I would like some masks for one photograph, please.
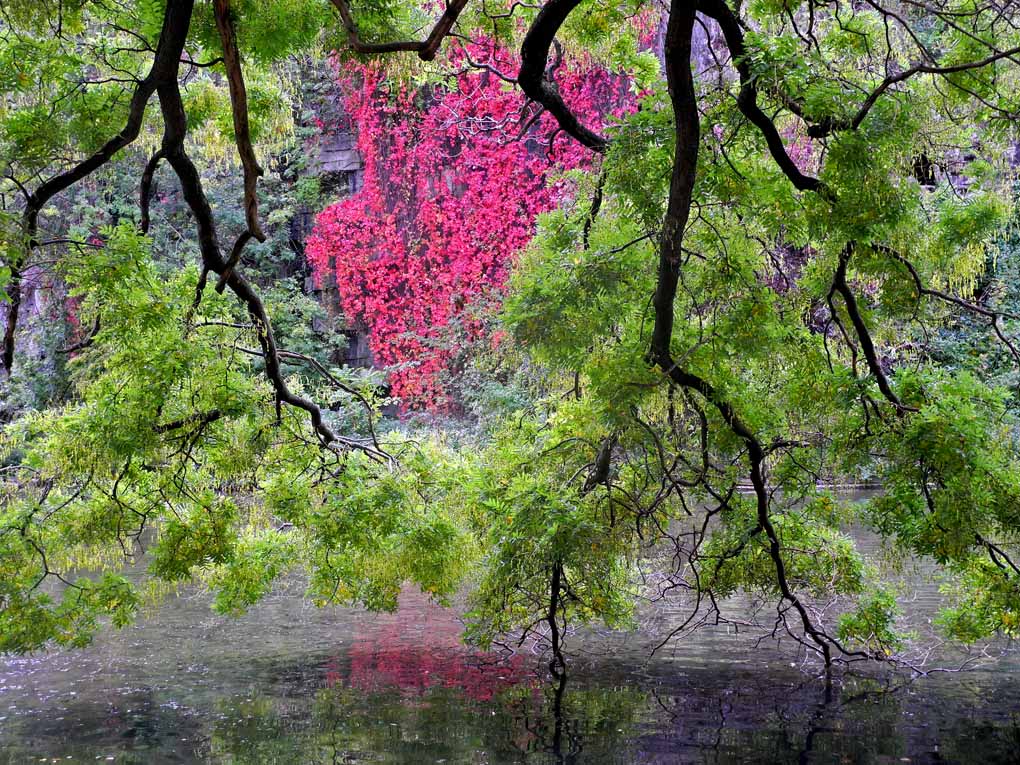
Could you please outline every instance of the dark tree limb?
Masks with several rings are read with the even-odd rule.
[[[592,229],[601,209],[604,199],[604,190],[606,179],[606,169],[604,166],[598,176],[588,212],[585,217],[582,229],[582,245],[584,250],[589,250],[590,246],[590,234]]]
[[[29,195],[23,221],[29,247],[38,245],[35,239],[39,211],[51,197],[73,185],[110,160],[118,150],[132,142],[138,136],[147,102],[155,92],[158,96],[164,123],[163,142],[157,157],[149,161],[147,169],[154,172],[158,158],[166,159],[180,181],[184,198],[195,217],[203,268],[195,303],[186,320],[188,325],[201,297],[201,288],[210,272],[222,278],[227,266],[220,251],[213,215],[197,169],[185,151],[187,121],[178,80],[181,58],[192,18],[194,0],[169,0],[164,15],[161,33],[150,73],[136,87],[125,128],[88,159],[71,169],[43,183],[35,193]],[[327,425],[318,406],[290,390],[284,378],[271,325],[263,303],[250,283],[235,272],[226,275],[226,284],[245,306],[251,318],[264,354],[266,374],[274,390],[278,406],[284,404],[305,410],[322,445],[350,449],[360,449],[378,461],[389,461],[389,457],[377,448],[337,435]],[[4,367],[9,373],[13,357],[13,335],[17,317],[17,302],[12,301],[12,308],[9,312],[3,357]],[[151,173],[143,185],[143,196],[151,182]]]
[[[7,263],[11,273],[7,291],[10,302],[0,358],[4,373],[9,376],[13,366],[15,350],[15,338],[20,306],[23,271],[28,253],[37,246],[38,218],[40,212],[52,197],[74,185],[110,161],[118,151],[132,143],[139,135],[148,102],[160,82],[176,75],[190,19],[192,2],[171,2],[165,15],[152,66],[145,78],[137,83],[129,105],[128,116],[124,128],[93,154],[70,169],[43,182],[36,191],[28,196],[22,219],[22,227],[25,239],[25,250],[20,257]],[[186,11],[188,22],[180,29],[178,21],[177,6]]]
[[[461,12],[467,4],[468,0],[448,0],[445,11],[435,24],[427,37],[420,41],[398,41],[378,43],[366,43],[361,40],[359,31],[347,0],[331,0],[332,4],[337,8],[351,48],[359,54],[368,55],[396,52],[415,52],[422,61],[430,61],[434,59],[444,39],[449,35]]]
[[[890,247],[879,245],[872,245],[872,249],[890,258],[901,265],[908,271],[919,298],[930,297],[959,307],[971,313],[988,320],[988,324],[996,336],[1009,352],[1017,366],[1020,367],[1020,350],[1002,329],[1001,319],[1020,320],[1020,315],[1009,312],[996,311],[935,288],[925,287],[920,275],[913,263]]]
[[[780,539],[771,519],[770,500],[765,480],[764,467],[766,450],[751,428],[742,420],[729,402],[706,380],[679,367],[673,359],[671,345],[674,322],[674,305],[683,257],[682,244],[691,209],[696,178],[700,136],[700,122],[691,64],[692,38],[695,19],[695,7],[683,0],[673,0],[666,35],[665,55],[667,82],[675,116],[676,145],[668,204],[661,235],[657,285],[653,298],[654,322],[649,357],[669,378],[672,384],[697,393],[715,408],[730,429],[746,446],[750,468],[750,476],[756,499],[757,522],[769,540],[769,552],[782,598],[791,604],[798,614],[805,632],[816,645],[827,666],[831,664],[832,640],[816,626],[788,581]]]
[[[774,123],[758,105],[758,91],[748,58],[740,21],[724,0],[700,0],[697,8],[719,24],[739,77],[741,87],[737,97],[737,105],[741,112],[762,134],[766,141],[769,151],[776,163],[797,189],[803,191],[815,191],[828,196],[828,192],[819,179],[802,173],[787,152],[785,145]]]
[[[183,418],[165,423],[154,425],[153,430],[157,433],[161,434],[187,427],[195,425],[202,426],[210,424],[222,418],[224,414],[218,409],[214,409],[207,412],[198,412]]]
[[[228,81],[236,146],[243,167],[245,216],[248,230],[257,241],[262,242],[266,237],[259,224],[256,188],[258,179],[264,172],[257,160],[252,143],[249,121],[247,94],[229,0],[214,0],[214,9],[217,27],[224,53],[223,59]]]
[[[603,440],[599,448],[592,468],[580,492],[581,496],[587,495],[598,486],[606,484],[609,480],[611,472],[613,450],[617,440],[616,434],[612,434]]]
[[[983,59],[953,65],[943,66],[924,64],[916,64],[897,74],[888,76],[871,92],[851,120],[831,122],[808,130],[808,134],[813,137],[821,137],[840,129],[857,129],[862,123],[882,95],[895,85],[905,81],[919,74],[946,75],[987,67],[1000,60],[1013,57],[1020,53],[1020,47],[1015,47],[1010,49],[994,53]]]
[[[222,277],[228,266],[221,253],[213,214],[197,169],[185,150],[187,122],[178,80],[176,74],[160,82],[157,90],[164,123],[162,150],[167,161],[178,177],[184,198],[195,218],[204,273],[209,272]],[[291,391],[285,380],[271,323],[263,303],[251,283],[235,271],[226,276],[226,284],[245,307],[254,326],[264,358],[265,373],[274,391],[278,407],[285,404],[305,411],[322,446],[346,449],[359,449],[380,462],[389,462],[389,456],[374,447],[338,435],[326,424],[321,409],[313,402]],[[179,17],[186,33],[194,0],[168,3],[167,17]]]
[[[554,80],[547,74],[549,54],[558,31],[571,12],[580,4],[583,0],[548,0],[536,16],[522,43],[521,52],[521,64],[517,81],[523,92],[530,98],[542,105],[557,121],[562,129],[582,144],[596,152],[603,153],[608,149],[608,140],[586,127],[565,103]]]
[[[238,238],[215,288],[219,294],[225,290],[227,280],[239,261],[245,245],[251,238],[263,243],[266,238],[258,219],[257,181],[265,173],[257,160],[252,143],[250,131],[247,95],[229,0],[214,0],[214,11],[217,27],[224,53],[223,60],[227,74],[236,146],[243,167],[244,206],[247,229]]]
[[[884,397],[895,407],[897,412],[902,415],[905,411],[918,411],[914,408],[904,405],[893,390],[879,360],[875,346],[857,303],[856,298],[846,279],[846,271],[848,263],[856,248],[855,242],[850,242],[844,248],[840,255],[836,271],[833,278],[831,290],[839,294],[842,299],[869,369]]]
[[[140,222],[140,230],[142,234],[147,234],[151,225],[150,212],[151,195],[154,175],[163,157],[163,153],[161,150],[154,153],[146,165],[141,178],[139,194]]]
[[[253,235],[250,230],[245,230],[236,239],[222,273],[219,278],[215,287],[216,292],[222,294],[225,289],[230,276],[233,272],[242,255],[244,248]]]
[[[346,393],[357,399],[366,412],[371,412],[372,406],[370,401],[358,390],[346,384],[330,372],[320,361],[308,355],[278,348],[277,353],[282,362],[306,364],[333,387]],[[377,450],[382,451],[371,416],[368,421],[370,436],[373,445]],[[238,347],[241,351],[255,356],[264,357],[264,353],[243,347]],[[245,325],[237,325],[240,329]]]
[[[920,276],[912,262],[891,248],[879,245],[872,245],[872,249],[890,258],[903,266],[909,273],[919,296],[928,296],[957,306],[967,311],[989,319],[1004,318],[1015,320],[1020,320],[1020,315],[1008,312],[999,312],[985,307],[940,290],[924,286]]]
[[[674,112],[676,143],[667,207],[660,235],[660,248],[656,288],[652,300],[655,318],[651,341],[651,359],[667,372],[674,366],[670,347],[674,323],[674,304],[683,256],[682,245],[692,206],[700,139],[700,120],[690,62],[695,11],[679,0],[674,0],[670,13],[665,45],[667,83]]]
[[[94,342],[96,336],[100,330],[100,317],[97,316],[88,332],[82,339],[68,346],[62,348],[56,349],[56,353],[63,354],[68,354],[77,352],[85,349],[91,346]]]

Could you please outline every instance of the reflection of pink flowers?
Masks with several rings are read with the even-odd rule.
[[[557,135],[556,122],[547,114],[537,116],[520,94],[493,74],[468,67],[467,57],[506,72],[516,72],[516,57],[494,43],[481,41],[450,52],[451,65],[464,68],[443,85],[420,90],[401,89],[386,80],[379,68],[367,63],[342,79],[345,112],[350,117],[364,165],[362,186],[354,195],[322,211],[305,250],[318,282],[336,281],[346,317],[368,328],[375,360],[393,368],[390,380],[393,392],[412,408],[442,408],[447,402],[439,377],[453,357],[453,350],[441,347],[442,330],[454,318],[461,320],[470,339],[484,333],[483,323],[467,317],[480,299],[500,294],[513,258],[529,242],[536,217],[572,195],[572,184],[555,177],[563,170],[588,167],[593,156],[575,142]],[[607,112],[634,108],[628,81],[591,64],[561,65],[555,76],[566,99],[585,122],[599,130],[605,127]]]
[[[514,656],[507,660],[467,649],[459,641],[461,626],[454,611],[425,602],[423,595],[405,593],[401,598],[402,608],[395,614],[374,616],[371,621],[358,623],[362,626],[348,651],[349,669],[345,674],[340,656],[327,665],[326,681],[329,686],[345,686],[364,691],[375,691],[394,688],[411,693],[420,693],[434,687],[456,688],[472,699],[486,701],[505,689],[519,684],[532,676],[526,670],[522,657]]]

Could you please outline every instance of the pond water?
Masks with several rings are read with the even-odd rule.
[[[901,674],[840,675],[829,685],[797,664],[792,645],[757,644],[753,636],[713,627],[649,658],[650,650],[682,612],[660,612],[637,633],[573,635],[568,679],[553,683],[536,657],[520,656],[505,660],[461,646],[457,610],[437,607],[419,594],[405,593],[396,614],[370,614],[356,610],[319,610],[301,601],[301,585],[291,581],[240,620],[213,615],[206,594],[194,592],[169,599],[130,628],[101,635],[89,649],[0,659],[0,762],[231,763],[930,763],[1020,762],[1020,661],[1010,652],[967,672],[937,674],[913,679]],[[911,618],[922,624],[938,596],[933,585],[920,583]]]

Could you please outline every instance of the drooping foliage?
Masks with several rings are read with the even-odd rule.
[[[426,492],[419,490],[420,505],[407,501],[420,477],[409,457],[402,470],[377,472],[359,455],[329,464],[303,433],[303,420],[290,410],[277,420],[271,391],[253,375],[253,332],[240,325],[234,304],[209,290],[183,341],[180,319],[194,299],[195,270],[165,273],[147,255],[148,242],[127,226],[107,230],[104,246],[81,257],[64,259],[63,274],[85,317],[101,312],[104,324],[85,353],[71,362],[78,394],[69,404],[25,417],[4,433],[3,456],[13,474],[34,477],[34,490],[17,481],[5,485],[1,564],[3,609],[0,613],[0,650],[36,648],[50,641],[75,644],[87,641],[102,614],[121,625],[131,619],[142,597],[124,578],[113,575],[65,577],[59,573],[72,568],[102,568],[146,549],[148,569],[160,580],[179,583],[201,572],[216,593],[216,609],[239,614],[259,599],[298,554],[309,561],[309,596],[322,603],[358,601],[380,608],[392,607],[402,583],[417,570],[425,587],[439,596],[450,595],[458,568],[456,550],[467,543],[456,527],[430,509]]]
[[[5,424],[0,532],[0,647],[12,650],[86,641],[104,618],[126,622],[144,594],[117,571],[141,555],[154,583],[204,579],[224,612],[244,611],[290,568],[303,568],[313,600],[392,608],[405,581],[442,598],[471,583],[471,637],[486,644],[509,632],[538,637],[559,673],[568,627],[591,622],[627,627],[641,599],[687,608],[662,639],[727,620],[791,639],[822,662],[910,655],[888,570],[861,552],[848,528],[866,523],[896,554],[930,561],[949,598],[939,627],[964,641],[1017,632],[1020,609],[1020,486],[1016,415],[1000,364],[1016,363],[1018,313],[982,286],[1013,218],[1020,10],[1013,4],[672,1],[667,16],[656,3],[554,0],[533,4],[355,2],[231,3],[175,1],[118,6],[10,3],[1,52],[23,75],[2,82],[11,104],[0,116],[4,168],[5,372],[18,373],[18,302],[27,268],[56,267],[87,330],[69,365],[74,386],[60,403]],[[449,374],[483,374],[492,357],[541,377],[467,436],[456,428],[415,434],[381,425],[373,386],[323,353],[297,351],[286,300],[268,300],[254,257],[282,220],[265,215],[266,168],[284,160],[286,55],[334,49],[365,167],[365,187],[323,214],[309,252],[323,283],[336,282],[349,315],[372,332],[378,360],[392,366],[396,390],[411,405],[444,405]],[[117,226],[98,227],[56,207],[63,196],[91,183],[113,195],[104,172],[129,168],[141,185],[142,206],[119,204]],[[459,322],[468,347],[480,331],[471,310],[503,290],[502,342],[470,370],[443,345]],[[155,172],[175,179],[195,230],[174,240],[158,232],[180,221],[149,214]],[[961,364],[931,340],[961,327],[997,349],[995,365]],[[830,485],[866,477],[882,486],[864,505],[841,498]],[[236,169],[232,216],[209,178],[216,163]]]

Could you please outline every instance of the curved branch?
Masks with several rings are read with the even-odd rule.
[[[881,96],[893,86],[920,74],[947,75],[986,67],[1002,59],[1011,58],[1020,53],[1020,47],[1015,47],[1010,49],[995,53],[983,59],[954,65],[942,66],[922,64],[916,64],[897,74],[888,76],[871,92],[853,117],[845,121],[832,121],[809,129],[808,134],[813,137],[822,137],[840,129],[857,129],[862,123]]]
[[[93,154],[70,169],[43,182],[35,192],[28,195],[25,209],[22,216],[22,224],[27,252],[9,261],[10,278],[7,290],[10,303],[0,357],[5,374],[10,375],[14,362],[15,338],[21,300],[21,290],[24,266],[29,252],[37,246],[38,218],[40,212],[50,199],[86,177],[111,160],[118,151],[132,143],[139,135],[148,101],[162,81],[175,77],[190,21],[193,0],[187,0],[167,7],[152,66],[146,77],[137,83],[129,105],[128,117],[124,128]]]
[[[256,158],[251,139],[246,88],[243,75],[229,0],[214,0],[215,18],[224,53],[223,58],[228,80],[236,145],[243,169],[244,181],[244,199],[246,223],[248,230],[257,241],[262,242],[266,239],[258,221],[256,185],[258,179],[264,172]]]
[[[150,213],[150,206],[153,178],[160,162],[164,158],[161,150],[154,153],[146,165],[141,178],[139,194],[140,220],[140,230],[142,234],[147,234],[151,224]]]
[[[571,12],[580,4],[582,0],[548,0],[536,16],[522,43],[521,52],[521,66],[516,80],[526,95],[543,106],[557,121],[562,129],[582,144],[595,152],[604,153],[608,147],[608,140],[584,126],[564,101],[555,82],[547,76],[549,53],[557,32]]]
[[[842,298],[848,315],[853,326],[869,369],[883,395],[896,409],[899,414],[909,411],[918,411],[914,408],[903,404],[893,390],[879,360],[871,335],[861,313],[854,294],[846,279],[846,271],[849,260],[856,248],[855,242],[849,242],[841,252],[830,290],[830,297],[833,291],[839,293]]]
[[[933,297],[945,302],[951,303],[972,313],[991,319],[1004,318],[1014,320],[1020,320],[1020,315],[1008,312],[998,312],[935,288],[925,287],[915,266],[906,258],[891,248],[880,245],[871,245],[872,249],[887,256],[905,267],[909,273],[919,295]]]
[[[277,349],[277,356],[284,362],[307,364],[316,373],[334,387],[357,399],[368,415],[368,421],[369,433],[372,444],[377,450],[382,451],[371,416],[372,410],[372,404],[363,394],[356,389],[346,384],[334,375],[319,361],[313,357],[300,353],[283,349]],[[264,357],[264,353],[238,346],[241,351],[255,356]],[[215,324],[215,322],[208,322],[204,325]]]
[[[187,123],[178,80],[174,77],[159,84],[158,93],[165,126],[162,148],[167,161],[178,176],[184,198],[196,220],[203,272],[212,272],[223,278],[227,265],[222,256],[211,207],[205,194],[198,171],[185,149]],[[279,354],[270,320],[263,303],[252,285],[242,276],[235,271],[226,276],[226,284],[245,307],[253,323],[264,357],[265,373],[275,393],[278,408],[282,403],[304,410],[308,415],[315,432],[323,446],[336,446],[347,449],[359,449],[380,462],[389,461],[388,455],[373,447],[338,435],[326,424],[321,409],[313,402],[291,391],[284,378]]]
[[[757,103],[758,93],[754,75],[750,67],[740,21],[724,0],[699,0],[699,10],[719,24],[739,77],[741,87],[737,97],[737,104],[740,111],[763,135],[771,155],[782,171],[799,191],[815,191],[828,196],[828,190],[819,179],[802,173],[787,152],[785,145],[774,123],[762,110]]]
[[[245,230],[236,239],[222,273],[219,278],[215,287],[215,291],[221,295],[224,291],[228,281],[236,266],[240,259],[245,247],[252,237],[250,230]]]
[[[449,0],[445,10],[425,40],[419,41],[399,41],[380,43],[366,43],[361,40],[359,31],[347,0],[330,0],[337,9],[347,35],[348,43],[356,53],[367,55],[396,52],[415,52],[422,61],[430,61],[434,59],[443,41],[450,33],[458,17],[469,0]]]
[[[654,321],[649,357],[675,385],[696,392],[714,406],[730,429],[747,447],[751,481],[755,492],[758,524],[768,537],[770,554],[782,598],[793,606],[800,617],[804,631],[816,645],[827,666],[831,664],[831,639],[814,624],[805,607],[789,584],[780,541],[770,516],[770,502],[764,475],[765,449],[751,428],[742,420],[729,402],[705,379],[681,369],[673,359],[671,347],[674,319],[674,304],[682,260],[682,244],[690,213],[697,171],[700,131],[700,122],[691,64],[692,42],[695,12],[689,3],[673,0],[666,36],[665,55],[667,80],[675,117],[676,145],[667,211],[662,230],[656,291],[653,297]]]
[[[872,245],[872,249],[887,256],[903,266],[909,273],[919,297],[931,297],[957,306],[971,313],[989,320],[989,325],[994,333],[1013,358],[1015,363],[1020,367],[1020,350],[1012,340],[1002,330],[1001,319],[1020,320],[1020,315],[1008,312],[996,311],[963,299],[941,290],[924,286],[921,277],[913,263],[891,248],[879,245]]]

